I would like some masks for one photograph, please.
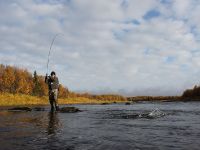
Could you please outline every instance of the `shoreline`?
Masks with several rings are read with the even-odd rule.
[[[39,106],[44,105],[44,106],[49,105],[48,97],[47,96],[41,97],[34,96],[21,94],[16,94],[4,93],[0,93],[0,106],[21,106],[34,105],[32,106],[41,105]],[[103,105],[115,103],[125,103],[129,101],[125,100],[123,101],[117,100],[113,101],[109,100],[103,100],[91,99],[83,97],[76,97],[74,98],[58,98],[58,104],[61,105],[65,105],[82,104],[103,104]]]
[[[149,96],[140,96],[136,97],[127,97],[127,99],[122,101],[123,100],[114,100],[116,101],[108,100],[103,100],[91,99],[83,97],[67,98],[58,98],[58,101],[59,105],[71,105],[75,104],[84,105],[93,105],[98,104],[105,105],[114,104],[118,104],[123,103],[128,105],[131,104],[143,102],[187,102],[200,101],[200,97],[192,97],[194,98],[175,96],[159,96],[155,97]],[[35,96],[20,94],[0,93],[0,105],[1,107],[12,106],[36,106],[38,105],[43,106],[41,105],[47,106],[49,105],[48,96],[40,97]]]

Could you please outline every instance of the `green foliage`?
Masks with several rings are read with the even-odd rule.
[[[34,71],[33,78],[33,90],[32,94],[35,96],[44,96],[45,94],[44,88],[43,90],[42,87],[42,83],[40,81],[36,71]]]

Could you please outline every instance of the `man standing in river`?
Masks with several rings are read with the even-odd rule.
[[[52,71],[50,76],[49,77],[46,73],[45,82],[46,83],[48,84],[49,92],[49,100],[51,107],[51,111],[55,111],[54,110],[58,111],[59,110],[58,103],[58,99],[57,101],[58,97],[59,83],[58,77],[57,77],[55,72],[53,71]]]

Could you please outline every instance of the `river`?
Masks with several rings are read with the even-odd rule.
[[[191,149],[195,150],[200,148],[200,102],[142,102],[129,105],[121,104],[99,105],[72,105],[82,110],[82,112],[74,113],[53,113],[49,112],[49,107],[45,105],[45,111],[17,112],[8,112],[6,107],[0,107],[0,149],[5,150],[20,150],[24,149],[33,150],[52,150],[56,149],[63,150],[134,150],[144,149],[155,150],[159,149],[164,150],[177,149]],[[155,114],[155,116],[150,118],[146,117],[140,117],[144,114],[151,114],[156,111],[155,110],[163,115]]]

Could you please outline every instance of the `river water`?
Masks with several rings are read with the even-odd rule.
[[[130,105],[121,104],[101,105],[72,105],[82,110],[82,112],[74,113],[53,113],[49,112],[49,107],[45,107],[45,111],[17,112],[8,112],[5,107],[0,107],[0,149],[5,150],[19,150],[23,149],[38,150],[52,150],[56,149],[63,150],[120,150],[159,149],[163,150],[178,149],[194,149],[200,149],[200,102],[165,102],[161,103],[148,102],[144,103],[137,103]],[[154,117],[142,117],[142,114],[151,114],[155,112]]]

